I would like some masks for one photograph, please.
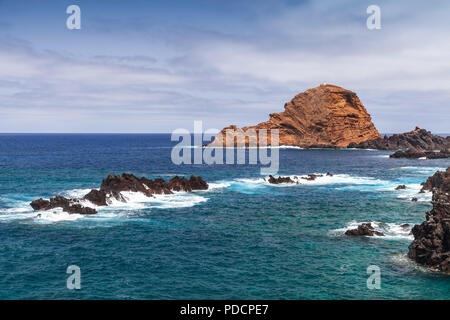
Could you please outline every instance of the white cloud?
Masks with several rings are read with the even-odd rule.
[[[55,49],[51,51],[38,50],[30,44],[4,38],[0,43],[0,131],[38,131],[52,123],[69,118],[86,123],[77,127],[77,123],[52,130],[82,131],[86,126],[97,129],[89,131],[116,131],[119,124],[122,131],[169,131],[175,128],[190,125],[193,119],[204,120],[218,128],[233,123],[247,125],[266,120],[269,112],[281,112],[283,104],[297,93],[324,82],[336,84],[357,92],[381,131],[405,131],[417,124],[416,117],[420,117],[421,125],[436,131],[448,131],[448,101],[450,89],[450,44],[448,40],[450,3],[441,1],[442,7],[403,1],[395,2],[379,1],[382,12],[382,30],[368,31],[365,23],[367,2],[348,0],[339,3],[328,1],[309,1],[297,6],[273,3],[263,9],[255,3],[253,8],[247,3],[246,10],[253,10],[244,31],[221,29],[219,20],[211,29],[185,28],[178,27],[172,35],[169,26],[162,26],[163,32],[158,35],[158,29],[152,29],[152,41],[145,45],[149,31],[131,27],[127,34],[127,49],[136,43],[136,50],[103,50],[100,46],[87,55],[82,49],[69,55]],[[103,35],[93,34],[85,37],[104,36],[103,43],[114,38],[114,31]],[[30,114],[39,115],[39,124],[34,123],[28,118]]]

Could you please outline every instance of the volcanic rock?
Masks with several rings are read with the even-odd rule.
[[[422,187],[421,191],[431,191],[436,188],[437,189],[439,189],[444,192],[449,193],[450,191],[450,167],[445,171],[438,171],[432,176],[427,179],[426,182],[422,183]]]
[[[410,153],[420,152],[426,150],[430,151],[435,150],[447,150],[450,146],[450,137],[445,138],[437,135],[433,135],[430,131],[416,127],[413,131],[400,134],[395,134],[389,137],[385,136],[384,138],[377,138],[372,140],[368,140],[360,143],[350,143],[347,148],[358,148],[369,149],[388,150],[411,149]]]
[[[259,134],[252,134],[252,130],[267,129],[267,145],[272,145],[270,130],[279,129],[279,145],[296,146],[305,148],[318,147],[346,147],[351,143],[358,144],[365,141],[381,138],[381,136],[373,124],[370,116],[356,94],[351,91],[332,85],[323,84],[318,87],[307,90],[297,95],[289,102],[285,104],[283,112],[270,114],[270,119],[257,125],[239,129],[234,125],[224,128],[208,146],[213,147],[219,147],[226,146],[226,142],[230,142],[230,146],[237,145],[237,141],[226,141],[226,129],[241,130],[236,134],[247,145],[253,140],[259,144]]]
[[[431,159],[435,159],[450,158],[450,153],[448,150],[428,151],[418,151],[418,150],[414,148],[415,149],[410,148],[412,149],[408,149],[405,151],[398,151],[391,155],[390,154],[390,158],[400,158],[417,159],[422,158]]]
[[[97,206],[106,206],[111,203],[111,197],[123,202],[127,202],[121,193],[126,191],[142,193],[151,198],[153,194],[171,194],[175,191],[182,191],[191,192],[194,190],[207,190],[209,186],[200,176],[191,176],[189,180],[183,177],[176,176],[168,181],[161,179],[150,180],[144,177],[138,178],[131,174],[123,173],[122,176],[109,174],[103,181],[99,190],[93,189],[81,199],[68,199],[61,196],[57,196],[49,200],[45,200],[41,198],[33,201],[30,204],[34,210],[48,210],[56,208],[62,208],[64,212],[83,214],[94,214],[98,212],[94,209],[79,204],[80,200],[87,200]]]
[[[406,185],[400,185],[396,187],[395,190],[402,190],[406,189]]]
[[[355,229],[346,230],[345,235],[350,236],[384,236],[384,234],[375,230],[371,224],[372,223],[363,223],[360,225]]]
[[[433,206],[432,210],[426,213],[426,219],[422,224],[414,226],[412,230],[414,240],[409,247],[408,257],[417,262],[433,270],[450,273],[450,196],[448,192],[450,191],[450,167],[444,172],[437,172],[427,180],[423,187],[433,191],[432,202]]]
[[[301,177],[301,179],[307,180],[309,181],[313,181],[317,178],[319,177],[323,177],[323,175],[309,174],[305,177]]]
[[[77,200],[72,199],[68,199],[64,197],[60,196],[55,196],[57,197],[52,198],[48,201],[41,198],[33,201],[30,204],[33,209],[37,211],[45,210],[49,210],[57,208],[62,208],[66,212],[73,214],[96,214],[97,212],[96,210],[91,208],[82,206],[81,204],[77,203]]]
[[[271,175],[269,175],[269,177],[268,182],[272,184],[290,183],[296,183],[289,177],[284,177],[280,176],[277,178],[275,178]]]

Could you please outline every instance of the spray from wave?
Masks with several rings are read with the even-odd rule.
[[[373,221],[369,222],[375,230],[384,234],[384,236],[373,236],[372,238],[391,240],[413,240],[414,238],[411,232],[412,225],[405,223],[398,224],[396,223],[388,223]],[[360,224],[368,222],[358,222],[354,220],[347,224],[344,228],[341,228],[330,231],[330,234],[336,236],[340,236],[344,235],[346,231],[357,228]]]

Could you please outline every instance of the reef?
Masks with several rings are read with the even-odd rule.
[[[159,178],[154,180],[148,179],[144,177],[140,178],[128,173],[124,173],[121,175],[109,175],[103,180],[99,190],[93,189],[83,197],[79,199],[70,199],[60,196],[58,196],[45,200],[41,198],[33,201],[30,204],[33,209],[37,211],[59,208],[70,214],[97,214],[96,209],[82,205],[88,201],[97,206],[106,206],[111,204],[113,198],[119,201],[125,202],[127,201],[121,192],[139,192],[151,198],[155,194],[172,194],[179,191],[190,192],[197,190],[207,190],[209,186],[200,176],[191,176],[189,180],[184,177],[175,176],[168,181]]]

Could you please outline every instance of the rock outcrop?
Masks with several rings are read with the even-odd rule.
[[[422,182],[422,187],[421,191],[427,191],[440,190],[446,193],[450,193],[450,168],[446,168],[448,169],[445,171],[437,171],[434,175],[430,177],[423,183]]]
[[[276,178],[271,175],[269,175],[268,182],[271,184],[291,183],[295,183],[296,182],[289,177],[284,177],[280,176],[277,178]]]
[[[372,223],[363,223],[360,225],[355,229],[346,230],[345,235],[350,236],[384,236],[384,234],[375,230],[371,224]]]
[[[390,150],[409,149],[413,152],[418,152],[440,150],[448,151],[450,147],[450,137],[445,138],[437,135],[433,135],[430,131],[416,127],[413,131],[400,134],[395,134],[389,137],[379,138],[358,143],[352,143],[347,146],[350,148],[377,149],[378,150]]]
[[[424,158],[429,159],[435,159],[450,158],[450,153],[448,150],[428,151],[418,151],[418,150],[414,148],[410,148],[405,151],[398,151],[391,155],[390,154],[390,158],[399,158],[416,159],[420,159]]]
[[[432,210],[426,213],[426,219],[422,224],[413,226],[412,233],[414,236],[414,240],[409,247],[408,257],[417,262],[433,270],[450,273],[450,175],[450,166],[446,171],[442,172],[438,171],[423,184],[423,189],[433,191],[432,202],[433,206]]]
[[[161,179],[150,180],[144,177],[138,178],[131,174],[124,173],[121,175],[109,175],[103,180],[99,190],[93,189],[81,199],[68,199],[61,196],[57,196],[49,200],[45,200],[41,198],[33,201],[30,204],[33,209],[38,211],[43,210],[49,210],[57,208],[62,208],[64,212],[82,214],[97,214],[96,210],[92,208],[84,206],[81,203],[86,200],[97,206],[106,206],[111,203],[111,198],[124,202],[126,202],[126,198],[122,194],[122,192],[140,192],[151,198],[153,194],[172,194],[180,191],[191,192],[194,190],[207,190],[209,186],[200,176],[192,176],[188,179],[176,176],[168,181]]]
[[[320,177],[328,176],[331,177],[334,175],[328,172],[325,175],[321,174],[307,174],[309,175],[299,177],[295,176],[292,178],[288,176],[286,177],[278,176],[280,177],[276,178],[271,175],[269,175],[269,177],[267,181],[271,184],[293,183],[300,184],[299,179],[301,179],[309,181],[313,181]]]
[[[381,136],[373,124],[370,116],[355,93],[337,86],[324,84],[308,90],[297,95],[289,102],[285,104],[283,112],[270,114],[270,119],[255,126],[245,127],[236,135],[242,138],[246,145],[250,142],[249,137],[259,144],[259,136],[252,134],[252,130],[267,129],[267,145],[271,145],[270,132],[274,129],[279,129],[279,145],[292,146],[297,146],[305,148],[318,147],[346,147],[351,143],[358,144],[365,141],[381,138]],[[213,147],[221,147],[227,145],[226,133],[227,129],[238,130],[236,126],[232,125],[223,129],[208,146]],[[231,145],[236,145],[236,141],[228,141]]]
[[[41,198],[33,201],[30,204],[33,209],[38,211],[45,210],[49,210],[57,208],[62,208],[62,210],[71,214],[75,213],[80,214],[96,214],[97,212],[95,209],[87,207],[82,206],[81,204],[77,203],[77,200],[72,199],[68,199],[61,196],[57,196],[49,200],[45,200]]]

